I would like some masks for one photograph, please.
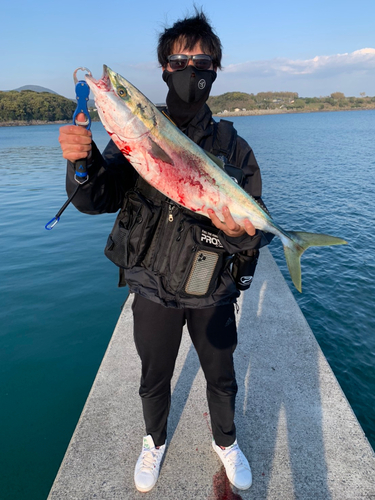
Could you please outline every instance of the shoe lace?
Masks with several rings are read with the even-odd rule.
[[[242,454],[238,446],[234,446],[228,450],[225,450],[224,453],[225,458],[229,463],[232,467],[244,466],[244,463],[242,458]]]
[[[155,449],[155,451],[148,450],[144,450],[142,454],[142,460],[141,469],[149,469],[153,470],[159,463],[161,459],[162,454],[157,452],[160,450]]]

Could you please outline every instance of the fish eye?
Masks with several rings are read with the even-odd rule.
[[[121,86],[119,88],[118,86],[117,92],[120,97],[123,98],[127,97],[127,92],[125,88]]]

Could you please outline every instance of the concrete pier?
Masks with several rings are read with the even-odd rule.
[[[173,381],[173,395],[168,431],[168,447],[157,486],[146,495],[136,491],[133,479],[134,466],[141,450],[142,437],[145,433],[138,390],[140,375],[140,362],[133,343],[132,330],[131,296],[123,310],[70,444],[49,496],[49,500],[127,499],[214,500],[293,500],[375,500],[375,455],[293,296],[290,291],[268,249],[263,249],[254,282],[249,291],[243,294],[239,303],[238,323],[239,341],[235,356],[236,370],[239,388],[236,411],[238,441],[253,469],[253,485],[248,491],[239,491],[229,485],[223,468],[211,445],[210,423],[205,395],[205,381],[187,331],[184,334]]]

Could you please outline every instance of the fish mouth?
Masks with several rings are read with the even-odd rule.
[[[97,80],[93,78],[93,76],[86,74],[85,77],[87,83],[94,94],[95,96],[98,91],[110,92],[112,89],[112,85],[107,71],[107,67],[105,65],[103,68],[103,73],[101,78]]]
[[[118,75],[107,66],[103,64],[103,74],[101,80],[104,83],[102,84],[107,86],[108,90],[115,90],[117,86],[116,76]]]

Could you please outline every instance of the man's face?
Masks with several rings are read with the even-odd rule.
[[[192,50],[189,50],[185,49],[185,45],[183,41],[177,41],[174,45],[172,50],[172,54],[170,55],[179,54],[183,54],[188,56],[192,56],[200,54],[204,54],[206,53],[202,50],[200,42],[197,43]],[[166,67],[162,67],[162,71],[166,70],[171,72],[176,71],[170,67],[170,66],[169,62]],[[217,69],[218,68],[214,67],[212,63],[211,63],[210,67],[206,69],[216,71]],[[194,65],[193,60],[190,59],[188,62],[188,65]]]

